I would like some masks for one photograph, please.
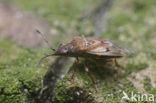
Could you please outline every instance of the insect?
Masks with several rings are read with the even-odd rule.
[[[69,43],[63,45],[63,44],[60,45],[57,50],[56,50],[52,48],[52,50],[55,52],[47,55],[42,58],[41,59],[38,64],[45,58],[46,58],[50,56],[60,56],[75,57],[76,59],[74,65],[75,66],[74,71],[75,71],[72,76],[73,77],[76,71],[76,64],[79,62],[79,58],[83,58],[100,59],[106,61],[114,61],[117,67],[118,66],[119,66],[116,60],[116,58],[120,58],[126,55],[126,54],[125,50],[116,45],[110,41],[109,40],[94,38],[89,38],[82,36],[83,37],[77,36],[78,37],[74,37]],[[95,83],[95,82],[93,78],[89,73],[89,69],[87,65],[88,64],[84,64],[85,70],[87,72],[93,83],[94,85]],[[43,34],[41,32],[37,31],[39,33],[43,36]],[[47,43],[49,42],[45,39],[45,40]],[[97,88],[96,85],[95,87]]]

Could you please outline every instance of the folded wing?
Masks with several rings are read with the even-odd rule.
[[[91,43],[90,44],[87,48],[86,51],[87,53],[99,56],[104,56],[107,57],[105,56],[109,57],[107,56],[112,57],[121,57],[126,55],[125,50],[120,47],[114,44],[108,40],[97,40],[91,41],[93,40],[89,40],[87,41]]]

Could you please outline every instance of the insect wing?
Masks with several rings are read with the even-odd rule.
[[[95,40],[94,43],[90,46],[92,46],[92,48],[88,48],[87,53],[99,56],[104,56],[117,57],[121,57],[125,55],[126,55],[123,49],[114,44],[108,40],[103,40],[99,43],[98,39],[97,42],[98,42],[97,44]]]

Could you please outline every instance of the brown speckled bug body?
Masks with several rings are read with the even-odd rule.
[[[90,58],[91,59],[100,59],[106,61],[111,61],[115,62],[116,66],[120,66],[117,63],[116,58],[119,58],[125,56],[126,54],[125,50],[124,50],[118,46],[114,44],[108,40],[93,38],[87,38],[83,36],[81,37],[77,36],[79,37],[74,37],[72,41],[64,45],[61,44],[57,50],[53,49],[51,50],[54,50],[54,53],[44,56],[39,62],[43,59],[50,56],[60,56],[75,57],[76,59],[74,65],[75,65],[75,67],[79,60],[78,59],[78,58],[82,58],[86,59]],[[90,72],[89,71],[87,64],[84,64],[86,72]],[[88,73],[90,78],[95,85],[95,82],[92,76]],[[74,72],[75,71],[72,76],[73,77],[76,71],[76,68],[74,68]],[[39,30],[38,32],[40,33]],[[97,88],[96,85],[95,87]]]
[[[58,49],[58,51],[57,49],[53,55],[67,56],[74,57],[93,58],[91,59],[105,59],[118,58],[124,56],[125,56],[125,51],[119,47],[108,40],[92,38],[80,37],[74,37],[72,41],[71,42],[66,44],[67,45],[60,45]]]

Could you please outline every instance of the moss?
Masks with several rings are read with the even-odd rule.
[[[146,77],[143,83],[145,88],[147,91],[151,91],[152,87],[151,85],[151,81],[150,78]]]
[[[0,38],[1,53],[0,58],[1,58],[0,63],[1,64],[0,69],[1,74],[0,75],[0,98],[0,102],[5,103],[16,103],[28,101],[29,99],[31,100],[36,94],[40,87],[40,81],[42,77],[45,74],[43,74],[46,70],[39,69],[35,67],[35,65],[39,59],[40,57],[37,58],[37,53],[34,52],[37,52],[26,48],[24,48],[21,46],[16,45],[15,43],[9,40]],[[11,58],[13,59],[10,59]]]
[[[133,85],[129,80],[125,79],[125,76],[120,76],[120,73],[117,77],[118,71],[118,70],[116,71],[112,65],[111,68],[109,63],[109,66],[106,62],[106,64],[103,68],[103,64],[100,64],[93,61],[89,61],[87,62],[89,69],[90,73],[94,78],[99,89],[97,93],[95,89],[93,83],[89,77],[88,76],[84,69],[83,61],[79,63],[77,67],[77,73],[74,80],[74,84],[71,83],[71,81],[69,81],[69,79],[72,73],[72,70],[69,72],[67,77],[59,83],[56,89],[56,96],[58,103],[65,103],[67,102],[83,100],[83,98],[79,98],[79,96],[73,94],[78,90],[76,89],[81,89],[89,93],[93,100],[93,102],[96,101],[96,103],[110,102],[113,103],[120,103],[121,99],[123,96],[123,91],[127,93],[130,97],[131,93],[132,92],[138,94],[139,92]],[[138,70],[144,69],[146,66],[145,64],[138,64],[136,65],[132,64],[134,65],[129,67],[126,69],[132,69],[132,71],[131,72],[135,71],[135,69],[133,69],[131,68],[136,67],[136,68],[136,72]],[[98,95],[102,95],[102,97],[98,97]],[[122,80],[122,81],[119,80],[123,79]],[[83,102],[86,103],[88,102]],[[71,69],[73,69],[72,67]],[[90,103],[92,103],[91,101]]]
[[[0,101],[3,103],[10,103],[8,102],[17,103],[23,101],[23,103],[26,99],[26,96],[23,95],[22,91],[20,91],[21,87],[21,84],[17,82],[19,81],[11,81],[13,82],[8,84],[10,84],[14,83],[14,85],[7,85],[5,84],[9,81],[6,81],[2,80],[4,81],[1,80],[0,82],[6,85],[6,86],[1,85],[0,90],[1,90]]]
[[[55,90],[56,97],[55,98],[55,102],[58,103],[74,103],[72,102],[77,103],[95,103],[94,99],[93,98],[89,93],[88,91],[87,91],[83,88],[75,85],[71,86],[66,84],[67,80],[62,80],[57,86]]]
[[[146,77],[143,82],[145,90],[149,93],[152,94],[154,94],[155,96],[156,92],[156,88],[153,88],[151,84],[151,79],[148,77]]]
[[[136,64],[134,63],[128,63],[126,66],[126,73],[129,74],[133,72],[136,72],[144,69],[148,67],[148,64],[146,63],[140,63],[142,62]]]

